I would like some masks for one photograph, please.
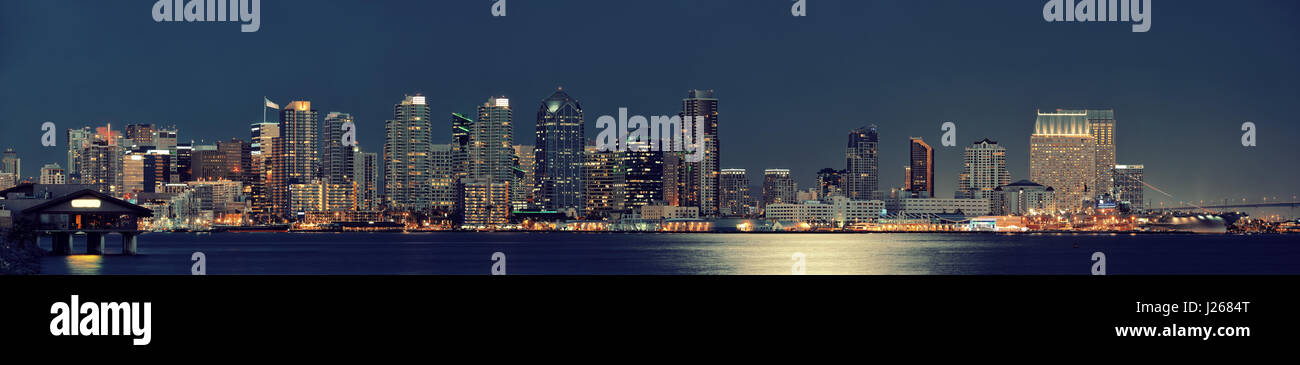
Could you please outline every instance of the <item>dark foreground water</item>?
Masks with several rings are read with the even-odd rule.
[[[154,233],[139,237],[139,256],[121,256],[118,236],[106,238],[107,256],[44,257],[42,271],[47,274],[190,274],[193,252],[203,252],[209,274],[489,274],[494,251],[505,253],[507,274],[791,274],[796,255],[802,254],[807,274],[1090,274],[1093,252],[1105,253],[1107,274],[1300,274],[1300,235],[1232,236],[1228,235],[948,234],[706,234],[604,233],[310,233],[232,233],[206,234]],[[84,240],[74,240],[74,252],[85,252]],[[48,238],[40,243],[48,251]]]

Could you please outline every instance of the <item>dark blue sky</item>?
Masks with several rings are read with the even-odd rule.
[[[356,115],[363,149],[380,151],[384,123],[404,94],[425,93],[438,114],[437,127],[446,131],[445,113],[470,112],[492,94],[506,94],[516,108],[516,142],[532,145],[535,106],[560,84],[584,105],[590,138],[596,117],[628,107],[633,114],[674,114],[689,88],[715,89],[720,100],[723,167],[749,168],[757,184],[762,168],[793,168],[801,187],[810,187],[820,167],[843,168],[846,133],[870,122],[881,126],[882,187],[902,185],[908,136],[920,136],[938,146],[941,121],[957,123],[959,147],[936,149],[938,196],[952,196],[964,145],[987,136],[1007,146],[1013,180],[1028,178],[1028,144],[1036,110],[1063,107],[1115,107],[1119,163],[1145,163],[1147,181],[1188,200],[1293,195],[1300,192],[1297,159],[1300,4],[1293,0],[1205,1],[1156,1],[1150,33],[1132,33],[1127,23],[1048,23],[1042,20],[1043,1],[809,0],[809,17],[790,17],[791,0],[508,0],[508,17],[491,18],[489,0],[437,1],[354,1],[262,0],[260,32],[242,34],[235,23],[155,23],[149,14],[154,1],[48,1],[0,0],[0,126],[0,146],[18,149],[28,175],[35,175],[41,163],[64,162],[62,129],[89,124],[153,123],[180,127],[182,140],[248,138],[247,123],[261,119],[260,102],[264,95],[281,104],[308,98],[320,112],[341,111]],[[46,120],[59,124],[60,147],[40,148],[39,125]],[[1258,148],[1240,146],[1240,125],[1249,119],[1261,128]],[[438,132],[434,141],[449,142],[449,133]]]

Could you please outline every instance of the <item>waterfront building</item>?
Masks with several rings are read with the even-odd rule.
[[[997,199],[1001,208],[1000,215],[1015,215],[1019,216],[1041,214],[1050,214],[1057,211],[1055,189],[1050,187],[1026,180],[1022,180],[1014,183],[999,187],[994,192],[1000,195]]]
[[[766,205],[782,203],[796,203],[796,184],[788,169],[766,169],[764,173],[762,209],[766,210]]]
[[[889,215],[914,215],[919,214],[923,215],[934,214],[960,214],[966,216],[982,216],[990,214],[990,204],[989,199],[955,199],[933,198],[900,198],[885,201],[885,207]]]
[[[292,185],[315,185],[317,191],[321,190],[318,173],[319,164],[318,131],[319,123],[318,112],[312,108],[310,101],[293,101],[280,111],[279,136],[273,139],[273,170],[269,184],[272,200],[269,211],[275,216],[284,219],[297,219],[296,213],[306,211],[301,207],[319,206],[320,199],[309,201],[293,201]],[[298,193],[310,200],[307,194]]]
[[[626,193],[626,175],[621,164],[624,153],[613,151],[599,151],[595,146],[588,146],[586,150],[586,156],[584,183],[584,216],[590,219],[610,217],[612,213],[623,211],[626,207],[625,203]]]
[[[1052,113],[1038,112],[1034,133],[1031,137],[1030,166],[1030,180],[1055,189],[1056,207],[1062,210],[1071,211],[1083,209],[1087,201],[1091,200],[1096,189],[1096,142],[1090,131],[1090,126],[1086,112],[1072,111],[1059,111]]]
[[[462,182],[464,189],[464,219],[463,228],[472,229],[491,229],[499,227],[508,223],[511,209],[510,196],[511,189],[509,181],[493,181],[489,179],[475,179]]]
[[[1115,165],[1113,174],[1114,173],[1116,197],[1120,202],[1124,202],[1136,209],[1143,209],[1145,204],[1144,197],[1144,165]]]
[[[750,193],[750,181],[747,175],[746,169],[722,169],[720,176],[720,190],[719,194],[721,206],[720,209],[720,216],[729,218],[750,217],[754,215],[755,211],[754,201]]]
[[[842,196],[834,196],[826,200],[810,200],[788,203],[775,203],[767,206],[765,210],[765,216],[769,221],[806,223],[815,227],[843,228],[855,224],[874,222],[881,217],[885,209],[885,202],[878,200],[852,200]]]
[[[965,148],[963,171],[959,178],[958,189],[954,196],[956,198],[979,199],[989,199],[991,203],[990,209],[993,215],[1000,214],[1001,208],[994,196],[997,188],[1011,183],[1006,161],[1007,154],[1005,149],[996,142],[988,139],[983,139]]]

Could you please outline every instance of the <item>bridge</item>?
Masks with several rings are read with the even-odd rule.
[[[1250,203],[1194,206],[1150,208],[1148,211],[1186,211],[1195,210],[1199,211],[1210,210],[1222,210],[1240,208],[1256,208],[1279,207],[1286,207],[1295,208],[1300,206],[1300,201],[1292,201],[1288,202],[1268,202]]]

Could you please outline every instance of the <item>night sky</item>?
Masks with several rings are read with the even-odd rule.
[[[155,23],[149,13],[155,1],[48,1],[0,0],[0,126],[0,147],[16,148],[30,177],[46,162],[65,163],[64,129],[86,125],[149,123],[178,126],[181,139],[212,142],[233,137],[248,139],[248,123],[260,120],[263,95],[282,105],[304,98],[322,113],[343,111],[356,115],[364,150],[381,152],[383,125],[405,94],[424,93],[436,114],[434,142],[450,142],[449,112],[471,113],[492,94],[513,98],[516,144],[533,144],[535,112],[540,101],[561,85],[584,106],[590,139],[596,118],[626,106],[633,115],[673,115],[689,89],[714,89],[719,100],[723,168],[748,168],[757,187],[763,168],[792,168],[802,189],[813,186],[818,168],[843,168],[847,131],[868,124],[880,125],[882,188],[902,185],[910,135],[923,137],[936,148],[937,197],[953,196],[964,145],[988,137],[1008,147],[1012,180],[1028,178],[1028,143],[1037,109],[1115,107],[1119,164],[1146,164],[1146,181],[1186,200],[1273,196],[1287,198],[1300,192],[1300,171],[1297,167],[1300,1],[1155,1],[1151,31],[1133,34],[1129,23],[1049,23],[1041,19],[1044,1],[810,0],[807,18],[791,17],[789,0],[508,0],[508,17],[491,18],[489,0],[437,1],[360,1],[262,0],[260,32],[241,33],[236,23]],[[41,148],[39,125],[47,120],[58,124],[59,147]],[[1259,125],[1258,147],[1242,148],[1240,126],[1247,120]],[[938,147],[944,120],[958,125],[958,147]],[[1164,198],[1148,190],[1148,202]]]

